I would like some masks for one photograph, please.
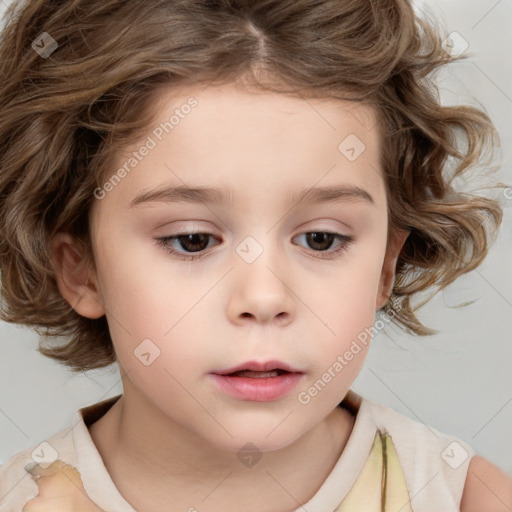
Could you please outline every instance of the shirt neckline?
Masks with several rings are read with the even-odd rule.
[[[371,450],[376,432],[376,426],[372,413],[371,406],[372,402],[351,390],[349,390],[345,398],[339,405],[355,415],[355,421],[350,435],[344,449],[332,470],[314,496],[306,503],[292,512],[319,512],[334,511],[340,504],[351,489],[362,470]]]
[[[369,400],[350,390],[339,405],[355,416],[354,425],[343,451],[329,475],[315,494],[307,503],[293,510],[293,512],[303,512],[305,508],[310,512],[323,512],[336,509],[348,493],[362,469],[371,449],[376,429],[371,412],[371,404]],[[80,473],[85,490],[89,498],[104,510],[115,510],[119,512],[137,512],[125,499],[118,490],[106,468],[99,452],[90,435],[88,427],[104,415],[117,401],[122,396],[121,394],[79,409],[73,419],[73,440],[77,461],[77,468]]]

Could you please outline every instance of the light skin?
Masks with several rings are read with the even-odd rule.
[[[94,266],[86,268],[78,241],[67,233],[58,233],[51,243],[59,288],[65,299],[85,318],[106,316],[123,379],[123,396],[89,431],[118,490],[135,509],[147,512],[174,509],[270,511],[292,511],[315,495],[341,454],[353,427],[353,417],[336,405],[343,399],[362,367],[368,350],[368,344],[306,406],[298,401],[298,393],[308,389],[347,350],[360,333],[374,324],[376,311],[386,303],[392,288],[397,257],[408,233],[396,232],[389,246],[385,187],[379,164],[380,142],[373,111],[364,105],[330,100],[291,98],[284,95],[243,90],[233,86],[167,89],[158,100],[156,123],[127,153],[139,148],[156,127],[192,96],[199,102],[102,200],[96,199],[90,213]],[[252,360],[264,361],[276,358],[304,372],[298,387],[277,401],[257,402],[233,398],[213,386],[208,373]],[[157,188],[183,186],[231,187],[232,203],[216,204],[158,201],[129,206],[138,195]],[[374,200],[346,198],[319,204],[289,204],[291,194],[308,188],[353,185],[365,190]],[[156,239],[188,232],[209,233],[199,259],[188,261],[168,252]],[[341,245],[337,238],[312,247],[305,234],[332,232],[353,237],[353,241],[337,254],[331,252]],[[355,134],[367,148],[352,162],[337,147],[349,134]],[[161,354],[147,367],[133,353],[143,339],[150,339]],[[249,441],[264,455],[253,467],[245,467],[236,454]],[[251,264],[244,260],[236,250],[249,235],[263,251]],[[193,249],[183,241],[173,240],[172,247],[186,257]],[[119,167],[128,156],[119,155]]]

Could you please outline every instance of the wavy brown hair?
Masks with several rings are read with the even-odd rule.
[[[399,257],[393,295],[386,308],[393,307],[393,321],[405,331],[423,336],[437,332],[424,326],[415,316],[410,297],[433,287],[441,289],[480,264],[488,252],[490,233],[496,234],[503,216],[498,200],[455,191],[450,180],[482,161],[486,148],[494,149],[499,136],[485,111],[471,106],[442,106],[432,73],[446,64],[466,56],[454,57],[444,51],[438,24],[417,16],[408,0],[157,0],[138,2],[131,0],[19,0],[8,9],[0,42],[0,264],[3,320],[33,327],[42,336],[39,351],[77,371],[105,367],[116,360],[106,318],[90,319],[78,315],[60,294],[51,262],[49,243],[56,231],[70,231],[82,242],[92,264],[88,219],[94,191],[111,174],[113,158],[142,134],[154,119],[153,105],[160,90],[174,85],[242,82],[266,90],[301,97],[332,98],[362,102],[375,108],[382,142],[381,164],[386,183],[389,222],[388,241],[394,228],[411,230]],[[59,44],[51,55],[40,56],[33,45],[45,31]],[[49,344],[54,337],[65,337],[65,343]]]

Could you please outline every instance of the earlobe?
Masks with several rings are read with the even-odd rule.
[[[77,238],[69,233],[59,232],[52,239],[50,248],[55,276],[59,290],[64,298],[76,312],[85,317],[95,319],[103,316],[105,312],[97,284],[96,276],[93,269],[89,268],[80,243]]]
[[[392,293],[395,280],[395,271],[398,258],[402,248],[410,232],[401,230],[395,232],[389,245],[386,250],[386,254],[382,268],[376,305],[376,310],[378,310],[385,306],[389,299]]]

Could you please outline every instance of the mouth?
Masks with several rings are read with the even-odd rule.
[[[304,373],[299,370],[283,362],[275,360],[263,362],[253,361],[249,361],[227,369],[213,371],[211,373],[223,376],[258,378],[265,378],[276,377],[288,373]]]
[[[279,361],[270,361],[263,363],[251,361],[228,369],[215,371],[210,374],[212,381],[218,390],[240,400],[263,402],[274,401],[284,397],[296,387],[304,375],[301,371]]]
[[[285,374],[292,373],[285,370],[279,369],[273,369],[275,370],[265,371],[242,370],[222,375],[228,377],[237,377],[258,378],[270,378],[279,376]]]

